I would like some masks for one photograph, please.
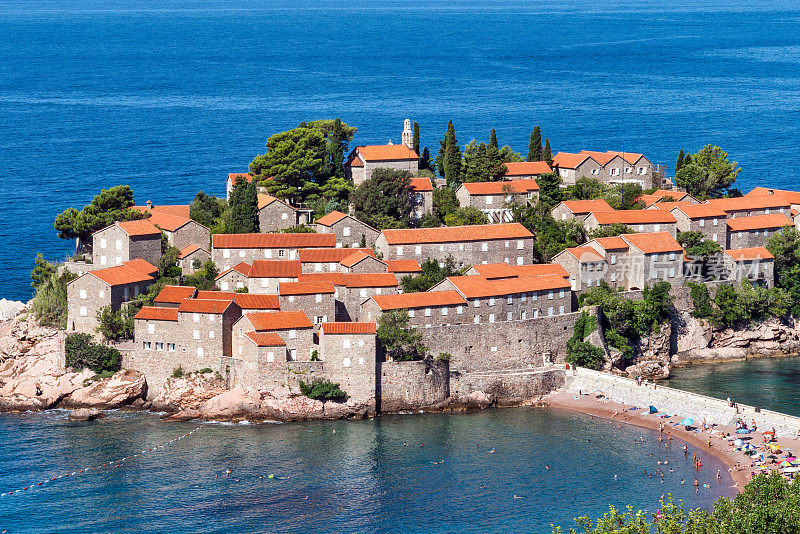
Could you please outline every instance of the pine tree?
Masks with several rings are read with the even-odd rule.
[[[492,128],[490,132],[490,140],[489,145],[499,150],[499,144],[497,138],[496,132],[494,128]]]
[[[542,161],[542,154],[541,131],[539,126],[535,125],[531,133],[529,146],[528,148],[527,161]]]
[[[434,161],[435,170],[440,176],[445,177],[445,167],[447,144],[447,138],[453,121],[450,121],[447,129],[444,135],[442,140],[439,141],[440,145],[437,155]]]
[[[445,180],[448,186],[455,186],[460,183],[461,165],[461,155],[452,120],[448,123],[447,131],[445,135],[445,145],[443,167]]]
[[[484,180],[498,179],[502,177],[508,169],[504,166],[500,150],[497,145],[497,137],[493,128],[490,135],[490,142],[488,146],[486,146],[485,159],[485,163],[483,171],[485,176]]]
[[[684,163],[684,156],[685,156],[683,148],[681,148],[676,162],[675,169],[675,173],[677,173],[683,165]]]
[[[334,122],[332,131],[329,138],[330,148],[330,158],[329,171],[331,176],[336,177],[344,177],[344,152],[347,148],[347,136],[344,130],[340,119],[336,118]]]
[[[420,155],[420,143],[419,124],[415,121],[413,124],[412,150],[418,155]]]
[[[542,156],[542,160],[548,163],[548,165],[552,165],[553,160],[550,146],[549,139],[546,139],[545,142],[544,150]]]
[[[419,164],[419,169],[424,169],[431,170],[431,165],[430,152],[427,146],[425,146],[420,157]]]

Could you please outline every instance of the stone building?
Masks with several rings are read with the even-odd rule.
[[[280,385],[284,385],[281,379],[287,372],[287,362],[291,361],[286,342],[277,332],[264,332],[248,331],[242,333],[238,332],[235,334],[236,342],[236,351],[232,360],[235,370],[235,383],[260,390],[271,390]]]
[[[380,364],[377,359],[376,324],[363,322],[331,322],[321,325],[319,336],[319,353],[323,362],[325,378],[339,385],[352,399],[358,402],[374,403],[376,394],[376,380]]]
[[[186,371],[198,370],[202,367],[188,368],[182,364],[187,363],[184,356],[188,356],[186,350],[180,343],[184,334],[179,327],[178,323],[179,315],[177,307],[152,307],[146,306],[141,308],[134,318],[134,351],[122,351],[122,368],[141,372],[145,376],[148,387],[147,398],[152,398],[179,366]],[[214,368],[218,369],[218,361]]]
[[[182,249],[178,257],[178,263],[181,269],[182,275],[193,275],[203,264],[211,259],[211,254],[205,249],[196,245],[190,245]]]
[[[617,152],[613,151],[601,152],[583,150],[579,154],[558,152],[553,158],[552,168],[561,176],[563,185],[573,185],[582,177],[593,178],[607,184],[614,184],[635,183],[646,189],[660,184],[653,184],[653,173],[652,164],[642,154]]]
[[[506,162],[505,165],[507,169],[505,176],[505,180],[528,180],[535,179],[544,174],[552,172],[552,170],[546,161],[535,161],[531,162],[525,161],[523,162]]]
[[[646,208],[664,202],[680,202],[684,204],[698,204],[701,202],[687,193],[674,190],[665,190],[659,189],[649,194],[642,194],[639,198],[645,205]]]
[[[766,245],[768,238],[778,232],[782,227],[789,226],[794,226],[793,220],[781,213],[770,213],[770,214],[731,218],[727,220],[728,238],[727,248],[734,249],[740,249],[762,247]]]
[[[421,274],[422,269],[418,261],[413,259],[409,260],[386,260],[385,263],[386,263],[388,272],[396,276],[398,283],[406,276],[415,276]]]
[[[234,297],[234,302],[240,306],[243,315],[250,313],[273,311],[277,311],[280,309],[279,302],[279,296],[276,294],[264,294],[238,293]]]
[[[187,216],[177,215],[176,213],[189,212],[189,206],[166,206],[161,208],[173,208],[173,210],[162,210],[148,203],[147,207],[138,209],[150,215],[147,220],[160,229],[167,238],[169,245],[182,250],[190,246],[197,246],[207,250],[210,246],[210,230],[203,225]]]
[[[270,259],[291,260],[298,260],[298,250],[306,248],[333,248],[335,244],[335,237],[331,234],[301,233],[278,233],[264,234],[216,234],[212,236],[212,259],[221,270],[226,270],[241,262],[251,263],[256,260]]]
[[[338,312],[344,311],[344,317],[337,313],[337,321],[361,321],[360,310],[363,302],[375,295],[390,295],[398,293],[399,285],[395,276],[390,273],[354,273],[342,275],[344,286],[337,290],[337,299],[342,305]]]
[[[313,210],[305,208],[297,208],[288,204],[270,195],[263,193],[257,193],[257,201],[259,224],[259,228],[261,232],[277,232],[300,225],[309,225],[313,214]]]
[[[398,310],[407,310],[411,325],[419,329],[445,325],[462,324],[467,302],[457,291],[442,291],[389,295],[376,295],[361,304],[360,317],[362,321],[377,322],[383,313]]]
[[[371,177],[375,169],[384,168],[407,171],[414,175],[418,170],[419,156],[410,148],[402,144],[398,145],[388,144],[390,145],[378,145],[358,146],[350,153],[344,166],[345,170],[345,177],[353,182],[356,187]]]
[[[746,197],[761,197],[773,195],[787,202],[791,205],[792,210],[800,210],[800,192],[796,191],[778,189],[761,187],[756,187],[744,196]]]
[[[627,267],[628,273],[628,290],[642,289],[647,285],[652,285],[659,281],[667,281],[671,283],[682,282],[684,255],[684,250],[671,234],[664,232],[659,233],[639,234],[631,234],[620,236],[629,246]]]
[[[249,274],[251,269],[251,265],[245,262],[241,262],[236,265],[218,274],[215,280],[216,286],[222,291],[232,291],[243,290],[248,287]]]
[[[449,255],[461,266],[483,263],[493,263],[502,262],[520,265],[532,263],[534,237],[525,227],[518,223],[451,227],[383,230],[376,242],[376,249],[382,253],[384,261],[412,259],[422,262],[430,258],[444,262]]]
[[[749,248],[730,250],[725,250],[723,257],[724,264],[730,274],[730,279],[740,283],[745,279],[749,280],[754,284],[759,284],[771,288],[774,284],[774,256],[764,247]]]
[[[277,311],[271,312],[250,313],[242,316],[233,326],[232,335],[235,357],[253,361],[259,358],[255,355],[246,355],[244,350],[253,349],[246,337],[247,332],[263,333],[268,332],[278,335],[285,343],[285,352],[275,351],[274,357],[284,354],[287,361],[310,361],[313,351],[317,349],[314,344],[314,330],[311,322],[303,311]],[[267,362],[272,362],[266,357]]]
[[[629,255],[630,249],[628,242],[622,237],[616,236],[617,237],[596,238],[586,244],[595,250],[604,258],[605,264],[605,268],[603,280],[611,287],[616,288],[629,289],[629,279],[631,260]]]
[[[326,249],[308,249],[300,250],[298,256],[301,267],[302,273],[321,272],[339,272],[347,269],[340,262],[358,253],[363,253],[374,257],[374,252],[372,248],[328,248]]]
[[[340,270],[345,273],[388,273],[388,267],[386,263],[374,257],[374,255],[361,251],[357,251],[343,259],[339,262]]]
[[[462,183],[456,191],[456,196],[461,207],[473,207],[485,213],[491,223],[503,223],[512,221],[512,203],[524,206],[534,203],[538,200],[539,187],[534,179],[518,179],[514,180],[491,182],[482,182]]]
[[[246,290],[250,293],[261,294],[278,294],[278,284],[284,282],[296,282],[301,270],[300,260],[254,260],[252,265],[242,262],[227,270],[220,273],[215,280],[218,287],[223,291]]]
[[[157,269],[143,260],[139,259],[126,262],[118,266],[87,272],[67,284],[67,333],[86,333],[99,338],[97,314],[101,308],[108,306],[115,311],[120,309],[127,302],[136,298],[142,293],[146,293],[148,286],[154,282]]]
[[[323,234],[331,234],[335,235],[335,239],[336,247],[373,247],[376,239],[380,232],[371,226],[350,215],[338,211],[334,211],[316,220],[315,226],[318,233]]]
[[[426,177],[416,177],[411,179],[410,187],[412,208],[411,207],[410,219],[415,222],[420,220],[423,216],[433,211],[433,185],[430,178]],[[374,245],[374,240],[373,242],[370,246]]]
[[[165,307],[176,308],[186,299],[195,298],[197,291],[195,287],[191,286],[179,286],[165,285],[154,299],[154,305],[157,307]]]
[[[557,275],[569,280],[569,274],[561,265],[553,263],[516,266],[505,263],[495,263],[493,264],[480,264],[472,266],[464,272],[464,276],[481,276],[488,280],[510,278],[523,278],[537,276]]]
[[[728,218],[746,217],[762,215],[781,214],[790,217],[792,202],[783,195],[773,195],[759,196],[751,195],[753,196],[734,197],[708,200],[705,204],[713,206],[726,212]]]
[[[607,270],[607,263],[603,255],[594,248],[590,246],[581,246],[568,248],[554,256],[552,260],[563,267],[570,275],[570,282],[572,290],[577,292],[581,292],[593,287],[599,286],[600,282],[606,278],[605,274]]]
[[[704,235],[704,239],[714,241],[724,247],[727,240],[727,226],[725,222],[727,217],[727,213],[720,208],[710,204],[705,203],[704,204],[677,206],[669,212],[675,217],[677,230],[681,232],[700,232]]]
[[[93,248],[93,262],[98,264],[102,267],[120,265],[127,261],[140,258],[153,265],[157,265],[161,257],[161,231],[154,224],[147,220],[135,220],[131,221],[117,222],[92,234]]]
[[[591,212],[614,211],[612,207],[603,199],[596,199],[594,200],[585,200],[563,201],[551,210],[551,214],[555,220],[577,219],[582,222]]]
[[[645,233],[656,233],[665,231],[674,237],[676,233],[676,219],[671,213],[660,210],[621,210],[617,211],[591,212],[583,222],[587,232],[593,232],[603,227],[615,224],[624,224],[633,231]]]
[[[329,282],[283,282],[278,285],[279,305],[280,309],[286,311],[304,311],[307,315],[317,325],[334,319],[336,310],[334,285]]]

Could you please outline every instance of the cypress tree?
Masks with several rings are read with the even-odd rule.
[[[539,126],[535,125],[531,133],[527,157],[527,161],[542,161],[542,154],[541,131]]]
[[[413,124],[412,150],[418,155],[420,155],[420,143],[419,124],[415,121]]]
[[[685,154],[681,167],[686,166],[692,163],[692,156],[689,154]]]
[[[255,233],[259,231],[258,203],[257,196],[257,190],[255,182],[249,182],[244,190],[242,202],[242,211],[243,233]]]
[[[493,127],[490,132],[490,145],[499,150],[499,146],[497,138],[495,129]]]
[[[336,118],[333,127],[329,140],[330,146],[330,174],[334,177],[344,177],[344,152],[347,147],[347,142],[345,133],[340,118]]]
[[[234,184],[229,201],[229,208],[225,223],[225,233],[240,233],[241,221],[241,201],[247,182],[244,177],[238,176]]]
[[[546,139],[544,149],[542,156],[542,160],[547,162],[548,164],[552,166],[553,161],[549,139]]]
[[[448,124],[447,131],[445,135],[445,145],[443,166],[445,180],[448,186],[454,186],[460,184],[461,162],[461,155],[457,140],[455,136],[455,130],[451,119]]]
[[[485,162],[486,164],[486,172],[489,173],[494,172],[488,169],[496,169],[503,164],[502,157],[500,152],[496,144],[494,144],[490,141],[489,145],[486,148]],[[494,142],[497,142],[496,136],[494,136]]]
[[[675,169],[675,173],[677,173],[683,165],[684,163],[684,152],[683,148],[681,148],[676,162]]]
[[[426,169],[431,170],[431,165],[430,152],[427,146],[425,146],[420,157],[419,164],[419,169]]]

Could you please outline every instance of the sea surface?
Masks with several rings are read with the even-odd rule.
[[[435,152],[448,120],[453,119],[459,141],[487,140],[490,127],[495,127],[500,141],[526,154],[530,128],[538,123],[556,151],[623,149],[643,153],[670,172],[681,146],[692,153],[706,143],[721,145],[742,167],[738,186],[745,191],[758,184],[795,188],[800,120],[800,12],[796,1],[576,0],[449,0],[379,0],[272,2],[264,0],[0,0],[0,297],[29,299],[28,274],[37,251],[56,261],[71,253],[72,243],[58,239],[51,225],[56,214],[69,206],[81,207],[103,188],[119,184],[132,185],[138,203],[188,203],[198,190],[222,195],[227,172],[245,170],[271,134],[296,126],[301,121],[337,116],[360,129],[353,144],[399,142],[403,118],[420,122],[422,142]]]
[[[740,362],[729,362],[701,364],[671,369],[671,377],[665,384],[672,387],[723,399],[729,397],[735,401],[800,417],[800,356],[782,358],[758,358]]]
[[[610,504],[657,510],[661,494],[671,493],[691,507],[710,507],[720,495],[733,495],[727,469],[701,449],[696,451],[702,460],[699,496],[694,495],[692,457],[685,458],[679,441],[667,449],[658,444],[657,432],[627,427],[620,429],[607,421],[547,408],[493,409],[471,414],[422,414],[385,416],[373,420],[249,425],[222,425],[162,422],[152,414],[113,412],[105,419],[87,423],[70,423],[63,411],[0,416],[0,492],[0,528],[10,533],[230,533],[271,532],[372,533],[551,533],[551,524],[570,526],[575,515],[602,515]],[[114,468],[103,464],[155,448]],[[645,475],[643,471],[655,472],[664,460],[665,481]],[[201,430],[181,440],[156,448],[197,428]],[[723,469],[722,482],[715,481],[716,469]],[[78,474],[79,469],[97,466],[102,468]],[[6,493],[27,486],[31,489],[11,495]],[[641,437],[645,444],[632,444]]]

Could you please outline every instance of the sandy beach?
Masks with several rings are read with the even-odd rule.
[[[732,479],[739,492],[755,474],[761,472],[762,468],[751,465],[751,459],[741,451],[736,451],[731,442],[723,438],[729,433],[756,446],[761,446],[762,432],[769,429],[759,427],[757,431],[748,435],[736,435],[734,426],[724,425],[717,425],[707,431],[700,429],[703,421],[695,421],[694,430],[687,431],[684,427],[678,424],[685,416],[681,415],[659,413],[650,415],[648,406],[627,406],[593,394],[578,395],[567,391],[558,391],[543,397],[542,401],[550,407],[582,413],[594,417],[603,418],[623,424],[656,430],[663,428],[663,439],[680,440],[717,458],[728,467]],[[786,455],[786,451],[800,451],[800,441],[779,436],[778,440],[784,452],[776,455],[780,458]],[[777,468],[777,464],[768,464],[770,468]]]

